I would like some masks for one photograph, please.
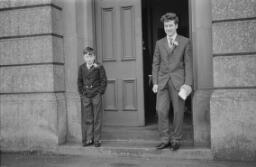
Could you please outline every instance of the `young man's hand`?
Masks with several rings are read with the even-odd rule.
[[[155,93],[157,93],[158,89],[158,85],[156,84],[154,84],[153,87],[152,91]]]
[[[192,87],[189,85],[188,85],[185,84],[181,86],[181,89],[185,89],[188,95],[189,94],[192,92]]]
[[[185,85],[182,85],[178,94],[183,100],[187,100],[185,99],[190,95],[192,91],[192,87],[189,85],[183,84]]]

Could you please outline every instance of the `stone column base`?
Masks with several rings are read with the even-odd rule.
[[[78,93],[67,92],[66,95],[67,102],[68,128],[68,133],[67,138],[68,142],[82,143],[81,142],[82,138],[81,125],[81,102],[80,97]]]
[[[197,146],[202,146],[206,147],[210,146],[210,98],[212,90],[198,90],[194,93],[193,100],[193,119],[194,139],[194,145]]]
[[[66,109],[64,93],[33,93],[29,94],[4,94],[0,95],[0,101],[1,127],[0,140],[1,150],[8,151],[18,151],[33,150],[37,150],[54,147],[65,142],[66,140]]]

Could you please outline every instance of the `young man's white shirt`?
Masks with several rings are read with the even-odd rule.
[[[172,47],[173,43],[173,40],[174,42],[177,36],[177,33],[174,34],[174,35],[170,37],[167,35],[167,38],[169,47]]]

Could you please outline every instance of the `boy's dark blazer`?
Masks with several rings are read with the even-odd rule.
[[[153,58],[152,68],[152,72],[153,84],[157,84],[158,85],[158,89],[163,89],[167,83],[170,78],[173,83],[174,86],[178,91],[182,85],[185,84],[192,86],[192,61],[191,44],[189,39],[178,34],[175,40],[179,44],[172,49],[168,46],[167,36],[161,39],[156,42],[155,50]]]
[[[84,64],[80,65],[78,73],[78,90],[80,95],[85,96],[89,98],[93,97],[98,94],[104,94],[107,84],[107,79],[104,67],[103,66],[103,65],[97,63],[97,67],[92,66],[89,70],[85,62]]]

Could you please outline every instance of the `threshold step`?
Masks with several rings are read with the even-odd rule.
[[[104,141],[106,142],[103,142],[101,147],[95,148],[94,146],[86,147],[81,146],[81,144],[73,143],[68,143],[64,145],[61,145],[54,149],[50,150],[50,152],[57,154],[80,155],[88,156],[109,157],[131,157],[138,158],[155,159],[153,158],[160,159],[194,159],[213,160],[213,156],[211,150],[208,148],[199,148],[188,146],[183,146],[178,150],[174,152],[168,149],[158,150],[153,147],[156,146],[151,144],[156,144],[155,142],[151,143],[152,142],[147,142],[140,145],[137,143],[139,145],[134,145],[132,146],[128,144],[117,145],[110,142]]]

